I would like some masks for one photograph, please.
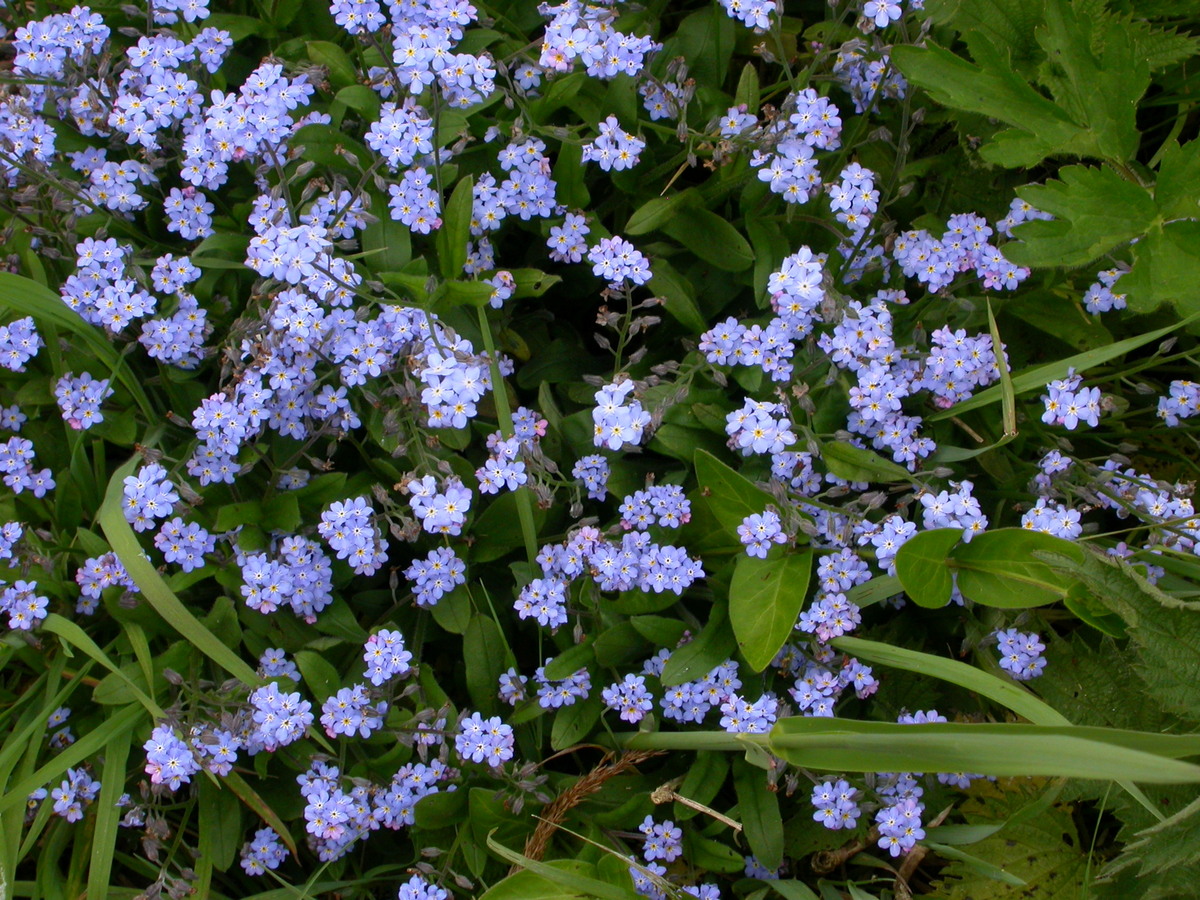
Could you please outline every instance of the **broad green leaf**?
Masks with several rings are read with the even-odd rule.
[[[833,475],[851,482],[866,482],[889,483],[912,480],[912,476],[907,469],[885,458],[870,450],[842,442],[827,442],[822,444],[820,458]]]
[[[233,864],[242,841],[240,824],[241,808],[237,796],[231,791],[224,789],[219,781],[211,778],[201,778],[197,786],[199,813],[198,829],[199,855],[196,865],[198,876],[196,884],[197,892],[202,896],[206,895],[211,882],[213,869],[224,872]]]
[[[730,656],[736,645],[734,637],[728,622],[728,608],[724,602],[716,602],[712,606],[708,623],[692,641],[672,653],[665,666],[660,679],[665,688],[702,677]]]
[[[1131,351],[1165,337],[1196,320],[1200,315],[1199,311],[1180,321],[1150,332],[1114,343],[1108,346],[1086,351],[1058,361],[1029,368],[1012,376],[1013,393],[1018,396],[1034,390],[1044,391],[1049,381],[1064,378],[1071,368],[1080,373],[1118,358]],[[945,410],[936,412],[927,417],[927,421],[936,421],[960,415],[964,412],[989,405],[1002,399],[1001,385],[994,385],[968,399]]]
[[[682,637],[685,629],[684,624],[677,619],[651,615],[637,615],[630,618],[630,623],[642,637],[659,647],[674,647]]]
[[[412,259],[411,232],[407,226],[395,220],[386,211],[387,203],[381,194],[372,194],[372,207],[380,211],[377,221],[370,223],[363,231],[361,237],[365,265],[378,276],[388,273],[400,272]]]
[[[773,502],[771,496],[748,479],[706,451],[697,450],[694,457],[694,468],[699,488],[698,497],[693,497],[693,504],[700,502],[707,506],[719,524],[733,540],[739,542],[737,529],[748,515],[762,513],[766,506]]]
[[[772,753],[799,767],[830,771],[869,772],[889,770],[967,772],[999,776],[1058,776],[1166,784],[1200,782],[1200,766],[1131,747],[1124,744],[1159,748],[1170,743],[1161,740],[1170,736],[1065,726],[945,723],[916,725],[793,717],[777,721],[767,743]]]
[[[585,739],[599,720],[604,710],[604,704],[599,693],[594,691],[588,697],[556,711],[551,729],[550,742],[552,750],[561,751],[576,745]]]
[[[445,595],[435,604],[431,608],[431,613],[434,620],[441,627],[452,634],[465,634],[466,630],[475,611],[469,588],[465,585],[460,585]]]
[[[357,84],[352,84],[339,90],[335,96],[335,100],[360,113],[366,121],[372,122],[378,119],[381,105],[379,95],[373,90],[365,85]]]
[[[1200,310],[1200,289],[1194,276],[1200,265],[1200,221],[1175,221],[1162,226],[1154,226],[1133,246],[1133,269],[1119,281],[1119,290],[1127,295],[1127,303],[1132,312],[1149,313],[1168,303],[1173,305],[1180,315],[1192,315]]]
[[[357,83],[356,66],[347,53],[340,46],[328,41],[313,40],[306,43],[307,55],[313,62],[326,67],[329,73],[330,83],[337,88],[343,88]]]
[[[1052,567],[1038,557],[1038,553],[1054,553],[1067,558],[1082,559],[1083,552],[1078,545],[1064,539],[1021,528],[1008,528],[984,532],[968,543],[963,543],[951,551],[950,557],[957,572],[957,584],[964,596],[978,604],[1009,609],[1024,609],[1048,604],[1062,599],[1076,580]]]
[[[575,644],[560,653],[549,663],[544,668],[544,676],[551,680],[561,680],[569,677],[581,668],[585,668],[595,660],[594,643],[594,638],[586,638],[581,643]]]
[[[309,650],[299,650],[294,655],[295,663],[314,698],[319,702],[323,702],[341,688],[341,679],[333,665],[322,654]]]
[[[784,837],[783,822],[777,794],[767,785],[767,777],[763,771],[740,760],[733,762],[734,780],[740,814],[739,818],[750,848],[762,866],[770,870],[778,869],[784,858]]]
[[[440,273],[445,280],[452,281],[461,277],[467,256],[467,245],[470,239],[470,222],[473,204],[473,177],[468,175],[458,182],[444,208],[442,227],[437,231],[436,242]]]
[[[480,896],[478,900],[573,900],[573,898],[584,898],[589,895],[564,890],[563,886],[531,871],[523,870],[514,873],[494,884]],[[550,860],[545,865],[585,877],[590,877],[596,873],[592,864],[576,860]]]
[[[685,214],[674,217],[661,225],[662,231],[679,242],[699,258],[722,270],[734,272],[742,271],[754,263],[754,253],[749,243],[729,222],[707,209],[691,208]]]
[[[698,193],[690,188],[665,197],[655,197],[647,201],[632,214],[627,221],[623,233],[628,236],[636,236],[656,230],[680,213],[681,208],[696,201]]]
[[[1014,263],[1030,267],[1061,266],[1072,267],[1090,264],[1107,252],[1143,234],[1157,218],[1158,209],[1149,191],[1137,184],[1124,179],[1111,168],[1076,165],[1060,168],[1057,179],[1018,189],[1018,195],[1038,209],[1056,217],[1053,221],[1037,220],[1018,225],[1013,232],[1018,241],[1005,244],[1004,255]]]
[[[940,608],[950,602],[953,586],[952,571],[949,561],[950,550],[961,541],[962,529],[945,528],[921,532],[908,539],[896,553],[895,562],[897,577],[909,598],[918,605],[928,608]]]
[[[509,270],[515,282],[514,299],[540,297],[547,291],[562,281],[561,276],[550,274],[538,269],[527,268]]]
[[[760,87],[760,81],[755,62],[747,62],[741,72],[734,96],[734,102],[736,106],[743,106],[750,111],[759,109]]]
[[[469,622],[463,638],[463,652],[467,687],[473,705],[484,715],[495,715],[499,710],[497,691],[499,677],[512,662],[512,654],[499,627],[494,620],[478,613]]]
[[[648,284],[650,290],[662,299],[664,308],[679,322],[693,332],[702,332],[708,328],[708,319],[701,311],[695,299],[695,289],[685,277],[678,272],[665,260],[655,260],[652,268],[653,276]]]
[[[676,790],[677,794],[697,804],[709,805],[723,786],[730,768],[730,759],[728,754],[703,750],[696,753],[683,781]],[[685,821],[694,817],[701,812],[695,805],[688,805],[675,801],[672,818],[676,821]]]
[[[791,636],[804,603],[811,572],[812,554],[805,552],[775,558],[761,559],[744,555],[738,557],[730,587],[729,618],[740,650],[754,672],[764,671]]]
[[[470,549],[471,562],[485,562],[497,559],[513,549],[522,545],[523,537],[520,529],[513,526],[518,522],[518,493],[507,492],[494,499],[475,521],[472,530],[475,540]],[[546,516],[545,510],[535,506],[532,513],[535,530],[539,531]]]

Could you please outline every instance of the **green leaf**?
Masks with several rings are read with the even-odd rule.
[[[1060,601],[1075,582],[1074,578],[1048,565],[1036,554],[1053,553],[1067,558],[1082,559],[1083,552],[1078,545],[1064,539],[1021,528],[1009,528],[983,532],[970,542],[962,544],[951,551],[951,561],[957,572],[957,584],[964,596],[978,604],[1007,609],[1025,609]]]
[[[101,775],[101,790],[96,807],[88,876],[88,897],[109,896],[109,883],[119,830],[119,821],[122,815],[117,802],[125,787],[127,760],[132,741],[132,730],[124,729],[111,736],[105,746],[104,765]]]
[[[974,788],[961,809],[972,826],[994,828],[1000,832],[974,844],[970,856],[958,849],[939,844],[931,849],[950,862],[941,872],[933,887],[934,895],[947,900],[1014,900],[1025,897],[1041,900],[1073,900],[1088,895],[1085,885],[1088,858],[1086,835],[1081,841],[1068,806],[1048,807],[1035,817],[1019,818],[1020,809],[1029,799],[1030,785],[1012,784],[986,785]]]
[[[1133,268],[1119,283],[1120,290],[1126,294],[1129,308],[1132,312],[1149,313],[1168,303],[1173,305],[1180,315],[1192,315],[1200,310],[1200,289],[1194,277],[1200,262],[1200,223],[1193,221],[1179,221],[1153,227],[1133,246]]]
[[[85,321],[65,304],[59,295],[33,280],[7,272],[0,272],[0,304],[23,316],[31,316],[38,322],[60,327],[79,338],[92,354],[106,366],[110,374],[128,390],[148,422],[156,422],[160,419],[152,406],[140,382],[102,332]]]
[[[870,450],[842,442],[827,442],[821,445],[820,457],[832,474],[847,481],[889,483],[912,480],[912,475],[906,468],[882,457]]]
[[[355,65],[346,52],[339,46],[331,42],[315,40],[306,42],[306,48],[309,59],[319,65],[325,66],[329,73],[330,83],[337,88],[343,88],[350,85],[354,85],[357,81]]]
[[[551,748],[556,751],[565,750],[578,744],[585,739],[599,720],[604,710],[604,704],[598,692],[592,692],[588,697],[560,709],[555,713],[550,738]]]
[[[748,515],[762,513],[766,506],[773,502],[772,497],[745,477],[705,450],[697,450],[694,456],[694,468],[700,491],[691,497],[693,504],[703,503],[730,538],[740,546],[737,529]]]
[[[381,214],[378,220],[367,225],[361,236],[362,247],[365,252],[364,263],[378,276],[387,273],[400,272],[411,260],[412,254],[410,229],[387,214]],[[378,195],[373,195],[373,208],[386,208],[386,202]]]
[[[739,648],[753,671],[758,672],[765,670],[792,634],[804,603],[811,572],[812,555],[806,552],[765,559],[741,555],[736,562],[730,588],[729,617]]]
[[[1189,805],[1165,820],[1139,833],[1137,840],[1129,843],[1124,849],[1124,855],[1139,865],[1139,875],[1158,873],[1183,866],[1194,867],[1200,860],[1200,797]]]
[[[1164,148],[1154,189],[1154,197],[1163,218],[1168,221],[1183,218],[1194,218],[1200,215],[1200,140],[1193,140],[1182,146],[1173,141]]]
[[[495,828],[486,836],[486,842],[489,849],[511,865],[518,866],[555,884],[568,891],[605,900],[638,900],[639,896],[631,886],[625,889],[597,879],[545,863],[533,860],[497,842],[494,837]]]
[[[365,85],[357,84],[352,84],[339,90],[335,96],[335,100],[360,113],[366,121],[372,122],[378,119],[381,106],[379,95],[373,90]]]
[[[460,585],[445,595],[435,604],[431,608],[432,617],[440,627],[453,634],[465,634],[475,610],[468,585]]]
[[[594,661],[595,657],[593,646],[594,638],[585,638],[583,642],[571,646],[560,653],[549,663],[544,668],[544,676],[551,680],[562,680],[571,676],[581,668],[585,668]]]
[[[699,195],[695,189],[690,188],[665,197],[655,197],[647,201],[631,214],[622,233],[628,236],[636,236],[656,230],[675,217],[684,206],[696,202]]]
[[[741,72],[734,96],[734,106],[743,106],[748,110],[755,110],[759,109],[760,89],[760,81],[756,65],[752,62],[747,62]]]
[[[341,688],[341,679],[333,665],[322,654],[309,650],[300,650],[295,653],[295,662],[306,684],[318,702],[323,702]]]
[[[1066,717],[1023,687],[965,663],[876,641],[844,636],[833,641],[833,646],[848,654],[876,664],[900,669],[946,681],[993,700],[1035,724],[1048,725],[1065,725],[1070,723]]]
[[[928,608],[940,608],[949,603],[953,588],[952,572],[949,560],[950,551],[961,541],[962,529],[942,528],[918,533],[907,540],[896,553],[895,562],[897,576],[906,593],[917,605]]]
[[[443,217],[443,225],[437,233],[436,242],[440,273],[448,282],[461,277],[467,256],[467,245],[470,239],[470,222],[473,204],[473,176],[468,175],[459,181],[446,204]]]
[[[463,638],[463,652],[467,687],[473,706],[485,715],[495,715],[499,709],[497,690],[499,677],[512,662],[512,655],[502,632],[494,620],[478,613],[469,622]]]
[[[1058,776],[1166,784],[1200,782],[1200,767],[1135,747],[1149,747],[1157,751],[1177,743],[1162,740],[1171,736],[1071,726],[949,723],[910,725],[852,720],[820,720],[808,717],[790,717],[777,722],[767,742],[771,752],[796,766],[827,771],[868,772],[893,770],[916,771],[970,772],[999,776]],[[1183,745],[1178,752],[1187,753],[1195,748]]]
[[[662,231],[679,242],[699,258],[722,270],[734,272],[741,271],[751,266],[754,261],[754,253],[749,243],[730,223],[711,211],[701,208],[688,209],[686,214],[674,217],[661,225]]]
[[[1135,349],[1165,337],[1200,317],[1199,311],[1180,321],[1159,329],[1103,347],[1086,351],[1058,361],[1029,368],[1013,376],[1012,383],[1014,394],[1018,396],[1034,390],[1044,390],[1050,381],[1065,378],[1070,368],[1082,373],[1092,368],[1114,360]],[[969,399],[944,410],[929,415],[926,421],[936,421],[960,415],[964,412],[989,405],[1002,399],[1001,385],[993,385]]]
[[[1038,209],[1056,217],[1053,221],[1037,220],[1018,225],[1013,232],[1018,241],[1005,244],[1004,255],[1012,262],[1029,267],[1063,266],[1072,267],[1090,264],[1107,252],[1143,234],[1156,219],[1159,210],[1148,190],[1123,178],[1110,168],[1076,165],[1060,168],[1057,179],[1018,189],[1018,195]]]
[[[708,328],[708,319],[700,309],[695,298],[695,289],[686,278],[674,269],[666,260],[658,259],[653,264],[653,276],[648,283],[649,289],[662,299],[664,308],[678,321],[692,332],[702,332]]]
[[[1070,578],[1081,580],[1091,593],[1128,624],[1130,636],[1137,651],[1137,672],[1146,685],[1146,694],[1164,709],[1187,717],[1191,722],[1200,723],[1200,697],[1194,687],[1200,680],[1200,607],[1174,598],[1152,585],[1133,567],[1122,561],[1087,553],[1074,560],[1058,556],[1046,558]]]
[[[1045,4],[1046,25],[1037,31],[1037,39],[1047,55],[1038,79],[1050,88],[1059,104],[1075,121],[1085,125],[1094,144],[1094,155],[1116,162],[1132,160],[1138,148],[1140,137],[1135,118],[1137,103],[1150,84],[1149,67],[1145,59],[1138,56],[1128,31],[1123,25],[1103,18],[1096,19],[1077,14],[1072,4],[1063,0],[1052,0]],[[1103,41],[1098,53],[1093,52],[1094,38]]]
[[[715,602],[712,607],[708,623],[691,642],[674,651],[666,663],[660,680],[664,687],[669,687],[702,677],[729,657],[737,643],[728,624],[728,608],[724,602]]]
[[[494,884],[480,896],[478,900],[572,900],[572,898],[584,898],[588,895],[572,891],[564,891],[564,887],[558,883],[528,870],[521,870]],[[595,874],[595,868],[592,864],[576,860],[560,860],[546,861],[547,866],[562,870],[574,875],[589,878]]]
[[[137,539],[122,512],[123,479],[134,472],[141,462],[140,456],[135,456],[115,472],[109,482],[104,501],[97,519],[111,547],[146,600],[162,618],[199,650],[248,687],[260,684],[261,680],[254,670],[195,617],[173,593],[142,551]]]
[[[523,536],[520,528],[513,526],[519,521],[517,507],[518,503],[517,492],[507,492],[496,498],[476,519],[472,529],[475,540],[470,549],[471,562],[486,562],[500,558],[513,549],[523,545]],[[535,529],[539,531],[546,515],[546,511],[535,505],[532,511]]]
[[[769,870],[776,870],[782,865],[784,856],[784,835],[783,824],[777,793],[768,787],[766,774],[759,769],[741,760],[735,760],[733,764],[734,784],[738,798],[739,816],[749,846],[762,866]]]
[[[927,90],[935,101],[943,105],[997,119],[1013,127],[998,133],[984,158],[1008,167],[1028,167],[1055,153],[1079,152],[1090,144],[1083,129],[1070,118],[1064,110],[1031,87],[1011,66],[1008,50],[997,45],[991,37],[975,31],[966,36],[974,64],[931,42],[926,42],[925,47],[895,46],[891,55],[892,60],[909,81]]]

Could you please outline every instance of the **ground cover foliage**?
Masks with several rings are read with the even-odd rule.
[[[1196,134],[1196,10],[1151,0],[558,3],[448,0],[172,0],[84,7],[7,0],[0,98],[0,185],[6,270],[0,276],[0,785],[0,897],[801,898],[1190,898],[1200,849],[1200,610],[1195,512],[1200,155]]]

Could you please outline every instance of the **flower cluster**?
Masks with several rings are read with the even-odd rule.
[[[271,614],[282,605],[288,604],[297,616],[309,623],[315,622],[318,614],[332,602],[332,566],[317,543],[308,538],[297,536],[288,536],[279,541],[276,552],[238,553],[236,559],[241,570],[242,580],[241,592],[247,606],[264,614]]]
[[[645,148],[645,142],[622,129],[619,122],[615,116],[610,115],[599,124],[600,136],[583,147],[583,161],[596,161],[604,171],[619,171],[631,168],[637,164],[641,151]]]
[[[607,385],[594,395],[596,405],[592,412],[595,445],[616,451],[628,444],[636,445],[640,443],[644,432],[650,424],[650,415],[643,408],[639,400],[631,399],[626,406],[626,400],[635,388],[635,382],[627,380]]]
[[[819,822],[826,828],[836,830],[857,827],[859,817],[861,813],[858,803],[861,793],[842,778],[833,782],[824,782],[813,787],[811,798],[811,803],[814,808],[813,819]]]
[[[357,574],[372,575],[386,562],[388,543],[373,522],[374,513],[366,497],[358,497],[345,501],[335,501],[322,513],[318,532],[340,559],[346,559]]]
[[[1063,426],[1069,430],[1075,430],[1081,422],[1091,427],[1098,426],[1101,409],[1101,393],[1098,387],[1082,387],[1082,377],[1071,369],[1066,378],[1052,381],[1047,386],[1047,394],[1041,395],[1046,408],[1041,420],[1046,424]]]
[[[386,702],[374,703],[364,684],[349,688],[342,688],[324,701],[320,721],[327,735],[332,738],[338,735],[368,737],[383,726],[383,718],[389,706]]]
[[[143,746],[146,753],[145,773],[151,777],[151,783],[165,785],[167,789],[173,792],[179,789],[182,784],[191,782],[191,776],[200,771],[201,767],[189,745],[179,737],[171,725],[159,724],[153,731],[150,737]]]
[[[1041,676],[1047,661],[1042,655],[1046,647],[1035,633],[1022,633],[1013,628],[998,631],[995,635],[1000,656],[1000,666],[1014,678],[1021,681],[1029,680]]]
[[[56,483],[49,468],[34,470],[33,463],[36,457],[32,441],[17,437],[13,437],[0,444],[0,472],[4,484],[18,494],[27,490],[39,499],[55,487]]]
[[[49,599],[37,593],[37,581],[16,580],[11,585],[0,579],[0,615],[8,615],[8,628],[16,630],[30,631],[48,616]]]
[[[450,548],[441,547],[430,551],[424,559],[415,559],[404,572],[405,577],[412,583],[416,601],[418,606],[427,607],[436,605],[439,600],[457,586],[465,583],[466,566]]]
[[[410,663],[414,655],[406,649],[402,632],[382,629],[369,637],[365,645],[363,659],[367,666],[365,677],[377,687],[393,677],[407,675],[411,670]]]
[[[43,342],[36,328],[33,318],[28,316],[15,320],[8,324],[0,324],[0,366],[13,372],[20,373],[25,371],[26,364],[35,356],[43,346]]]
[[[485,762],[492,767],[498,767],[513,757],[515,740],[512,727],[503,723],[499,717],[492,717],[485,720],[477,711],[461,721],[455,740],[455,750],[463,760],[478,763]]]

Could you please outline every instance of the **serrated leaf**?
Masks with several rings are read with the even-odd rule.
[[[812,556],[809,552],[764,559],[742,555],[737,559],[730,587],[729,617],[739,648],[753,671],[763,671],[791,636],[804,603],[811,572]]]
[[[1135,312],[1148,313],[1167,303],[1172,304],[1182,316],[1200,310],[1200,286],[1194,274],[1200,269],[1200,221],[1176,221],[1161,227],[1153,227],[1133,248],[1134,263],[1131,271],[1119,281],[1119,290],[1126,294],[1129,308]]]
[[[1052,563],[1073,578],[1081,580],[1093,595],[1128,624],[1130,636],[1137,651],[1136,670],[1146,687],[1146,693],[1165,710],[1185,716],[1194,723],[1200,723],[1200,696],[1194,687],[1200,680],[1200,606],[1175,599],[1152,585],[1131,566],[1123,562],[1088,553],[1077,560],[1055,559]]]
[[[1037,30],[1037,40],[1047,55],[1039,80],[1050,88],[1057,101],[1075,121],[1086,125],[1094,144],[1094,155],[1117,162],[1125,162],[1136,154],[1140,138],[1135,119],[1137,103],[1149,85],[1149,68],[1145,60],[1135,54],[1132,40],[1124,26],[1111,20],[1077,15],[1072,5],[1064,0],[1051,0],[1045,4],[1046,24]],[[1100,33],[1102,46],[1097,53],[1093,52],[1092,32]]]
[[[1200,216],[1200,140],[1193,140],[1182,146],[1172,141],[1163,151],[1154,191],[1155,200],[1164,219],[1191,218]]]
[[[972,845],[972,854],[1022,883],[1021,887],[997,880],[995,875],[945,853],[951,861],[941,872],[934,888],[937,896],[952,900],[1013,900],[1036,897],[1040,900],[1074,900],[1083,895],[1087,858],[1068,807],[1051,807],[1035,818],[1009,823],[1030,797],[1030,787],[1018,783],[999,785],[984,784],[973,788],[972,795],[963,806],[963,813],[972,825],[1002,825],[1000,833]]]
[[[892,49],[892,60],[909,81],[927,90],[934,100],[946,106],[995,118],[1013,127],[1000,132],[988,160],[1011,167],[1028,167],[1055,153],[1068,152],[1083,141],[1082,129],[1056,104],[1036,91],[1012,69],[1008,49],[997,45],[992,37],[975,32],[966,36],[974,64],[931,42],[924,47],[897,46]]]
[[[1033,267],[1086,265],[1113,249],[1144,233],[1156,219],[1158,211],[1154,200],[1145,188],[1124,179],[1110,168],[1077,165],[1060,168],[1059,178],[1018,189],[1018,195],[1038,209],[1056,217],[1053,221],[1039,220],[1022,224],[1014,229],[1014,235],[1019,241],[1005,244],[1004,255],[1016,264]]]

